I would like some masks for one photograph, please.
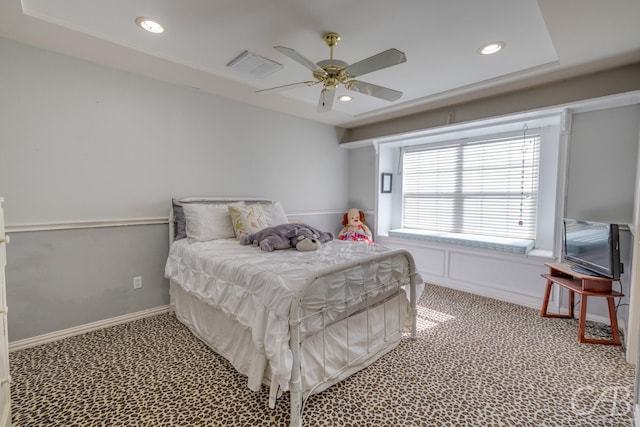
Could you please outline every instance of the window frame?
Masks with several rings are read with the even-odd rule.
[[[402,172],[401,152],[405,148],[464,138],[476,139],[513,134],[522,134],[523,123],[531,129],[538,129],[540,137],[540,161],[535,245],[531,251],[527,250],[525,255],[548,258],[557,252],[556,243],[557,238],[556,219],[564,208],[564,188],[566,181],[566,162],[568,134],[562,131],[568,113],[564,110],[534,114],[525,114],[446,126],[402,134],[383,139],[372,141],[376,159],[377,170],[392,170],[394,174],[394,188],[398,190],[391,194],[376,194],[376,235],[384,239],[393,237],[394,231],[403,231],[401,222],[402,212]],[[412,239],[413,244],[438,245],[443,242],[420,242],[425,238],[418,233],[410,236],[405,234],[402,238]],[[470,250],[478,247],[492,250],[480,241],[480,245],[474,245]]]
[[[403,170],[401,228],[421,232],[438,232],[530,240],[535,242],[537,218],[540,152],[540,130],[524,128],[520,133],[490,134],[472,138],[459,138],[406,147],[401,150],[400,163]],[[407,165],[407,156],[425,156],[425,161],[436,163],[447,176],[444,183],[420,184],[421,177],[428,178],[434,176],[428,171],[421,172],[421,164]],[[421,211],[431,202],[436,204],[431,207],[444,206],[432,221],[422,217]],[[497,225],[493,220],[490,207],[484,208],[486,202],[499,204],[498,212],[507,212]],[[499,167],[491,171],[485,159],[485,154],[500,159]],[[479,177],[488,185],[501,190],[488,192],[472,183]],[[409,172],[408,165],[413,178],[410,184],[405,177]],[[452,214],[466,208],[468,214]],[[413,213],[407,213],[408,204],[413,206]],[[500,177],[491,177],[492,172],[497,171]],[[523,221],[527,228],[518,230]],[[474,169],[464,162],[472,162]],[[406,191],[410,185],[414,191]],[[474,208],[470,204],[479,201]],[[452,207],[447,208],[447,200]]]

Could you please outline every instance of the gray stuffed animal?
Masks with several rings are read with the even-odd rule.
[[[292,224],[286,223],[275,226],[268,227],[258,232],[242,238],[240,243],[244,245],[259,245],[262,251],[271,251],[281,249],[295,248],[301,251],[308,251],[320,249],[322,243],[333,240],[334,236],[332,232],[324,232],[306,224]]]

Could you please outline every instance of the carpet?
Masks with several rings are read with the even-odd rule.
[[[632,426],[634,367],[626,363],[623,351],[615,347],[578,343],[575,320],[541,318],[537,310],[429,284],[418,302],[418,340],[402,340],[398,347],[371,366],[308,400],[303,415],[304,426]],[[163,314],[11,353],[10,364],[12,379],[12,420],[14,427],[49,426],[285,426],[289,419],[288,392],[280,398],[274,410],[267,408],[268,389],[253,393],[246,386],[246,378],[236,372],[228,362],[199,341],[171,315]]]

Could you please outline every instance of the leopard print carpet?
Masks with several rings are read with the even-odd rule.
[[[633,417],[632,408],[634,368],[626,363],[622,350],[609,346],[577,343],[576,323],[572,320],[541,318],[537,310],[436,286],[429,285],[419,301],[419,336],[417,340],[403,340],[399,347],[366,369],[307,400],[303,415],[304,426],[631,426]],[[14,427],[49,426],[286,426],[289,419],[288,393],[282,395],[273,411],[267,407],[268,389],[253,393],[246,386],[246,378],[236,373],[230,364],[199,341],[171,315],[164,314],[11,353],[10,364],[12,379],[12,420]]]

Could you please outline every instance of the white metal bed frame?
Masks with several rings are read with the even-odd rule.
[[[417,275],[415,263],[412,256],[406,249],[395,249],[369,258],[329,267],[320,271],[314,276],[309,278],[301,291],[293,301],[290,308],[289,324],[290,336],[290,347],[293,358],[293,362],[290,383],[290,427],[302,427],[302,414],[304,407],[301,373],[302,369],[301,360],[301,346],[303,340],[300,333],[300,325],[304,320],[317,315],[322,316],[323,327],[328,326],[325,322],[325,313],[332,308],[338,306],[347,308],[347,363],[331,376],[327,376],[325,350],[327,345],[323,328],[322,335],[324,382],[335,380],[344,372],[355,366],[360,365],[379,350],[371,345],[368,327],[369,319],[369,311],[378,304],[383,304],[385,328],[384,342],[377,347],[384,347],[384,343],[401,335],[406,331],[402,322],[400,300],[398,299],[397,319],[398,329],[387,334],[386,326],[388,311],[394,310],[387,310],[387,300],[400,295],[402,285],[398,279],[393,285],[393,291],[386,293],[382,302],[370,297],[376,290],[387,289],[389,284],[384,283],[355,296],[353,300],[364,298],[365,306],[360,308],[359,313],[366,312],[367,328],[367,343],[365,352],[350,357],[351,348],[349,340],[349,317],[355,314],[349,312],[350,300],[327,306],[320,310],[306,315],[302,314],[305,293],[318,280],[326,276],[351,269],[370,262],[379,262],[400,255],[406,258],[408,267],[409,293],[410,338],[415,340],[417,333],[416,310],[417,296]],[[216,203],[229,203],[242,200],[255,203],[268,203],[268,200],[255,198],[227,198],[193,197],[181,200],[191,202],[202,201]],[[272,381],[269,396],[269,407],[274,409],[278,393],[278,386],[276,381]],[[171,209],[169,220],[169,240],[171,245],[175,236],[175,221],[173,209]],[[313,394],[313,390],[309,390],[308,397]]]

